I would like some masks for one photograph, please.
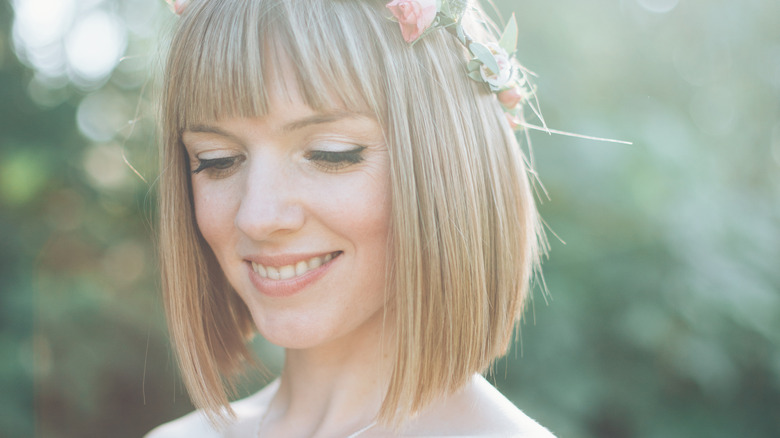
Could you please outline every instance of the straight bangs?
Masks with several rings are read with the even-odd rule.
[[[172,43],[168,69],[170,114],[180,133],[195,124],[234,117],[247,118],[261,117],[269,113],[269,88],[276,87],[287,97],[293,92],[300,93],[303,102],[316,111],[343,108],[371,113],[380,119],[385,98],[381,78],[383,58],[370,23],[377,21],[376,10],[360,2],[337,1],[333,2],[312,2],[224,0],[194,1],[182,18],[181,27]],[[287,83],[296,84],[297,90],[284,89]]]

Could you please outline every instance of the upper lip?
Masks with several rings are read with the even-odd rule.
[[[276,254],[272,254],[252,255],[244,257],[245,260],[268,267],[281,267],[290,265],[294,265],[301,261],[305,261],[315,257],[323,257],[329,254],[335,253],[339,253],[342,251],[326,251],[324,252],[298,253]]]

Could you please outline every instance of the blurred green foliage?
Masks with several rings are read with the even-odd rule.
[[[628,146],[533,133],[537,169],[548,195],[541,195],[541,209],[550,229],[551,255],[544,267],[548,295],[538,287],[528,309],[517,347],[494,367],[493,380],[517,405],[561,437],[780,437],[780,172],[780,4],[775,0],[609,0],[498,1],[503,16],[515,10],[520,25],[519,58],[540,75],[536,82],[547,124],[556,129],[634,141]],[[164,330],[153,245],[155,135],[150,74],[158,63],[157,40],[173,19],[158,1],[109,0],[83,3],[111,14],[125,33],[124,57],[108,77],[85,79],[66,69],[60,77],[43,77],[32,55],[20,48],[11,26],[22,1],[0,2],[0,346],[0,436],[135,437],[191,409],[177,376]],[[280,352],[260,343],[273,368],[278,368]]]

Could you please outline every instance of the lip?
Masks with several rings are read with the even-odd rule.
[[[263,295],[274,298],[288,297],[296,294],[326,274],[343,253],[340,251],[333,251],[334,256],[331,260],[315,269],[309,271],[301,276],[286,280],[275,280],[268,278],[264,278],[254,271],[252,267],[252,262],[268,266],[279,267],[289,265],[293,265],[300,261],[307,260],[319,256],[325,256],[331,252],[304,254],[296,254],[272,256],[252,256],[245,258],[245,264],[247,268],[250,280],[258,291]]]

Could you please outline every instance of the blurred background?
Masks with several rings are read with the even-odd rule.
[[[532,133],[537,166],[548,195],[539,199],[553,249],[543,267],[548,293],[537,287],[515,348],[497,364],[492,380],[524,411],[561,437],[780,437],[780,82],[780,3],[776,0],[496,0],[504,16],[515,10],[520,26],[519,59],[539,75],[536,82],[547,124],[556,129],[633,141],[631,146]],[[159,44],[176,19],[161,0],[0,0],[0,395],[0,437],[135,437],[192,409],[178,379],[165,332],[153,245],[156,151],[153,79],[160,66]],[[260,341],[256,346],[272,369],[279,369],[280,352]],[[249,392],[262,383],[254,379],[244,389]]]

